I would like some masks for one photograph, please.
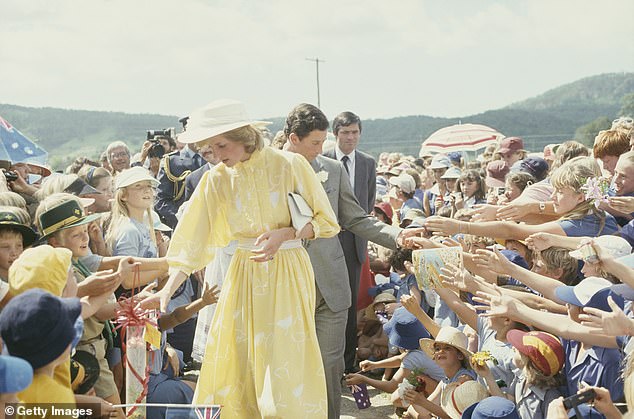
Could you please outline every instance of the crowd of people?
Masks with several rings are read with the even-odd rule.
[[[341,112],[331,121],[315,105],[299,104],[288,113],[283,130],[270,139],[264,122],[251,120],[240,102],[219,100],[191,113],[178,136],[159,135],[135,152],[123,141],[111,142],[98,162],[81,156],[61,174],[37,163],[0,161],[0,268],[0,400],[5,403],[64,403],[78,408],[97,405],[103,417],[125,417],[126,365],[119,321],[134,312],[157,318],[158,341],[147,345],[147,404],[218,404],[226,418],[291,417],[339,418],[342,392],[360,393],[364,385],[389,393],[397,415],[412,418],[568,418],[570,411],[580,417],[622,417],[634,401],[630,337],[634,332],[631,303],[634,299],[634,128],[632,118],[617,118],[611,129],[599,132],[592,148],[571,140],[529,153],[520,137],[508,137],[476,154],[456,151],[409,156],[387,151],[375,158],[361,151],[362,121],[354,112]],[[460,248],[463,264],[442,267],[442,285],[427,289],[412,261],[415,251],[447,247]],[[166,407],[148,407],[145,417],[165,418]],[[571,408],[563,399],[577,394],[592,395]]]

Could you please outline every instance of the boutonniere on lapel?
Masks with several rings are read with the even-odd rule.
[[[316,173],[317,178],[321,181],[319,182],[325,183],[328,179],[328,172],[325,171],[325,170],[319,171],[321,172]]]

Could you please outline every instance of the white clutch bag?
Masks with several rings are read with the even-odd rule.
[[[313,210],[307,203],[302,196],[296,193],[288,193],[288,203],[292,221],[293,228],[298,232],[308,223],[312,220],[313,216]]]

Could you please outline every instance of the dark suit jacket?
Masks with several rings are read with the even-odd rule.
[[[200,181],[204,173],[210,170],[210,165],[207,163],[202,166],[194,171],[186,178],[185,183],[184,201],[189,200],[193,192]]]
[[[354,193],[360,205],[366,213],[370,213],[374,206],[376,193],[376,162],[372,156],[359,150],[355,150],[355,170]],[[343,249],[346,253],[351,252],[355,252],[359,265],[365,261],[365,256],[367,249],[367,240],[355,235],[355,249]],[[335,149],[333,149],[323,154],[332,159],[336,159]]]
[[[169,169],[172,175],[178,177],[182,175],[185,171],[193,171],[199,168],[201,164],[197,164],[194,159],[185,155],[183,150],[165,156],[161,163],[157,179],[159,183],[156,200],[154,208],[163,222],[172,228],[175,228],[177,222],[176,215],[180,206],[184,201],[184,193],[175,200],[175,183],[170,180],[165,171],[165,160],[168,159]],[[184,187],[184,180],[176,185],[179,189]]]

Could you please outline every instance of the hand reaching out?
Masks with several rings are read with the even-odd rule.
[[[608,198],[608,203],[610,207],[620,212],[628,214],[634,212],[634,197],[630,196],[617,196]]]
[[[482,249],[478,249],[473,259],[478,268],[502,274],[506,274],[515,265],[511,262],[495,248],[493,252]]]
[[[500,207],[496,205],[484,204],[477,204],[479,205],[474,205],[473,210],[470,211],[468,215],[471,217],[471,221],[474,222],[493,221],[497,220],[497,212]]]
[[[614,301],[610,295],[607,299],[607,301],[612,310],[611,312],[604,311],[596,308],[588,307],[583,308],[583,313],[578,316],[582,324],[591,328],[591,333],[601,334],[613,336],[631,335],[634,334],[634,320],[629,318],[618,305]]]
[[[474,307],[475,310],[482,310],[486,312],[479,315],[483,317],[504,317],[513,318],[513,314],[518,312],[517,307],[518,305],[522,304],[519,300],[504,294],[500,290],[498,286],[494,286],[489,292],[478,291],[473,299],[476,302],[480,304],[480,305]]]
[[[535,233],[529,236],[526,240],[527,246],[533,250],[542,251],[551,247],[555,245],[553,241],[554,235],[550,233],[541,232],[539,233]]]

